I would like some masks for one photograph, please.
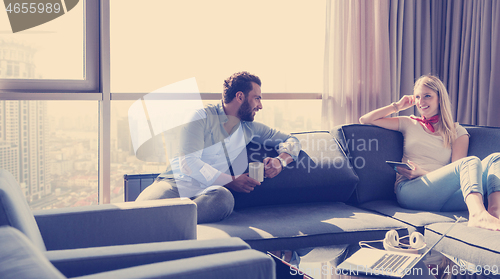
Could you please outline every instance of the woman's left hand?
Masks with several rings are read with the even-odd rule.
[[[411,180],[415,178],[417,178],[424,175],[428,173],[428,172],[420,168],[419,166],[412,162],[408,160],[408,164],[412,166],[413,168],[413,170],[409,170],[405,168],[397,166],[397,172],[407,178]]]

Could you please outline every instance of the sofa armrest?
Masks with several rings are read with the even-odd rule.
[[[52,251],[45,252],[45,255],[55,267],[67,277],[73,277],[86,275],[153,263],[161,262],[212,254],[234,251],[250,249],[249,245],[239,238],[229,238],[227,239],[200,240],[190,240],[139,244],[89,248]]]
[[[46,246],[48,250],[56,250],[130,244],[196,239],[196,227],[197,221],[196,204],[189,199],[181,198],[177,199],[169,199],[109,204],[81,207],[54,209],[34,212],[35,218]]]
[[[80,279],[93,279],[126,278],[130,279],[139,278],[170,278],[181,279],[195,278],[214,279],[227,278],[250,279],[272,279],[276,278],[274,261],[268,256],[261,252],[253,250],[241,250],[236,251],[221,253],[157,263],[139,266],[101,273],[78,277]]]
[[[66,279],[44,256],[38,247],[35,247],[31,241],[24,234],[14,227],[8,226],[0,226],[0,278],[5,279],[31,278],[48,279]]]

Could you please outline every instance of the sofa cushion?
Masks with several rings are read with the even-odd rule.
[[[243,193],[233,192],[235,200],[235,209],[258,206],[319,202],[342,202],[347,201],[354,191],[358,179],[338,141],[327,132],[312,132],[293,134],[300,140],[302,147],[298,160],[290,164],[277,176],[271,179],[267,178],[250,193]],[[273,149],[251,142],[247,147],[248,162],[261,161],[266,157],[274,157],[279,154]]]
[[[454,216],[468,218],[468,211],[444,212],[435,212],[421,211],[402,208],[396,201],[390,200],[381,200],[379,201],[372,201],[358,205],[359,207],[377,212],[384,215],[388,216],[415,227],[420,233],[424,233],[425,226],[430,224],[442,222],[453,222],[457,219]]]
[[[47,249],[46,248],[33,214],[25,198],[19,185],[13,176],[8,172],[6,170],[0,169],[0,226],[5,225],[11,226],[19,230],[28,237],[33,244],[39,249],[43,251]]]
[[[242,250],[206,255],[144,265],[126,268],[73,278],[76,279],[95,279],[126,278],[133,279],[137,278],[160,279],[190,279],[194,278],[213,279],[227,278],[250,279],[271,279],[276,278],[275,271],[275,265],[272,258],[258,251],[246,249]]]
[[[494,127],[475,126],[463,125],[467,130],[470,134],[468,155],[471,156],[473,155],[483,159],[492,153],[496,152],[500,152],[500,145],[498,144],[500,141],[500,128]]]
[[[474,264],[481,267],[489,266],[498,268],[500,261],[500,249],[499,232],[473,227],[467,227],[467,223],[463,222],[458,224],[436,245],[435,250],[440,252]],[[427,242],[433,244],[449,229],[451,223],[438,223],[425,226],[425,237]]]
[[[0,278],[5,279],[17,279],[21,278],[25,279],[34,278],[32,279],[55,278],[65,278],[24,235],[18,230],[9,226],[2,226],[0,229]]]
[[[130,267],[193,257],[234,251],[250,249],[249,245],[239,238],[230,238],[228,239],[218,239],[202,241],[194,240],[188,240],[156,242],[128,245],[123,245],[76,249],[69,249],[52,251],[48,251],[44,253],[48,260],[61,272],[67,277],[70,278]]]
[[[401,236],[408,232],[407,225],[394,219],[338,202],[329,202],[327,203],[318,203],[254,207],[235,211],[226,219],[217,223],[203,224],[198,225],[198,239],[206,239],[234,237],[239,237],[249,244],[253,248],[261,251],[272,250],[286,250],[344,244],[355,244],[363,240],[379,240],[384,238],[386,232],[391,229],[399,230]]]
[[[343,135],[339,139],[355,171],[359,178],[354,197],[350,200],[355,203],[363,203],[376,200],[396,200],[394,192],[394,185],[396,176],[395,171],[384,161],[401,161],[403,153],[403,135],[399,132],[390,130],[375,126],[356,124],[338,126],[334,128],[336,136]]]

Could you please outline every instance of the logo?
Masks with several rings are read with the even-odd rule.
[[[4,0],[6,10],[11,26],[12,32],[15,33],[41,25],[61,16],[68,12],[78,4],[79,0]]]

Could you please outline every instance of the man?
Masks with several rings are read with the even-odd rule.
[[[278,131],[260,123],[253,122],[256,113],[263,108],[261,102],[261,82],[259,78],[246,72],[240,72],[234,74],[224,81],[223,101],[216,105],[209,105],[197,111],[191,117],[188,123],[179,129],[180,139],[180,146],[166,171],[158,176],[154,183],[145,189],[136,200],[144,200],[168,198],[189,197],[197,204],[198,223],[217,222],[227,217],[232,213],[234,205],[234,198],[228,189],[238,192],[249,193],[261,183],[250,177],[248,173],[241,173],[249,166],[245,156],[239,156],[246,151],[246,146],[251,140],[260,144],[279,147],[279,156],[275,158],[268,157],[263,160],[264,166],[264,175],[268,178],[273,178],[281,172],[286,165],[297,159],[301,147],[299,142],[296,138]]]

